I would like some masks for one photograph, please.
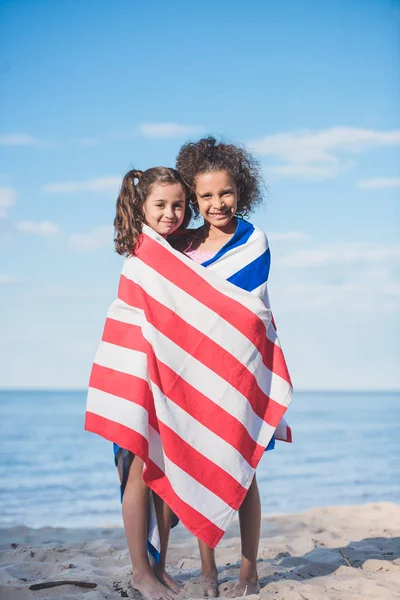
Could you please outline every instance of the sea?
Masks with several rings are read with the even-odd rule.
[[[89,527],[121,525],[119,483],[113,460],[112,444],[83,430],[86,398],[86,391],[0,391],[0,527],[23,525],[31,527]],[[257,470],[263,514],[295,513],[318,506],[358,504],[383,501],[400,502],[400,393],[378,392],[303,392],[296,392],[287,415],[293,434],[293,444],[277,442],[274,450],[264,454]]]

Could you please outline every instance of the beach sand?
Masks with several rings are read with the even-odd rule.
[[[383,600],[400,599],[400,506],[389,503],[376,503],[367,505],[343,507],[316,508],[297,515],[268,516],[263,518],[262,533],[259,556],[260,593],[250,597],[280,600]],[[103,528],[83,530],[44,528],[36,530],[22,527],[0,530],[0,596],[1,600],[68,599],[81,600],[116,599],[123,597],[142,598],[129,588],[130,563],[123,531],[119,528]],[[181,598],[202,598],[201,585],[199,581],[199,556],[195,539],[181,525],[172,532],[168,561],[170,573],[185,584]],[[220,568],[220,596],[226,596],[238,575],[240,543],[236,521],[225,536],[217,549],[217,562]],[[32,583],[56,580],[76,580],[97,583],[96,589],[86,589],[68,585],[37,591],[28,590]]]

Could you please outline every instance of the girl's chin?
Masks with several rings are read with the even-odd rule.
[[[164,237],[172,234],[179,226],[176,224],[170,225],[166,224],[162,224],[156,230],[159,235],[164,236]]]

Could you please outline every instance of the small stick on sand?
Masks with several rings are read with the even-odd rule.
[[[352,564],[351,564],[349,560],[345,555],[341,549],[339,549],[339,551],[342,556],[349,567],[354,568]]]
[[[89,588],[96,588],[98,584],[94,583],[81,581],[59,580],[61,581],[46,582],[35,584],[30,585],[29,588],[31,590],[39,590],[64,585],[72,585],[80,587]]]

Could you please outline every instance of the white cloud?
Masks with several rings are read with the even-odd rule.
[[[366,272],[359,280],[352,281],[348,279],[340,283],[328,283],[318,282],[294,283],[275,287],[273,297],[275,305],[279,305],[280,311],[288,310],[295,311],[318,309],[331,307],[335,311],[326,317],[329,318],[333,316],[341,317],[338,311],[370,311],[377,313],[392,311],[398,311],[400,300],[400,283],[389,280],[385,278],[377,281]]]
[[[121,184],[121,176],[106,176],[103,177],[80,181],[71,181],[51,183],[43,186],[42,190],[46,192],[54,192],[58,193],[71,192],[79,192],[84,191],[91,192],[95,192],[113,190],[117,190]]]
[[[268,234],[268,239],[272,241],[309,241],[310,237],[306,234],[302,232],[290,231],[285,232],[280,232],[272,233]]]
[[[90,252],[106,248],[112,249],[113,245],[113,231],[112,227],[106,226],[99,226],[94,228],[90,231],[85,233],[78,233],[70,234],[68,240],[69,248],[75,252]]]
[[[320,267],[328,265],[346,265],[360,263],[375,263],[386,260],[395,259],[400,259],[400,244],[385,245],[379,244],[365,243],[336,242],[338,243],[320,245],[310,249],[294,252],[275,260],[280,267],[293,268],[299,268]]]
[[[290,163],[308,164],[319,163],[336,163],[338,159],[338,154],[343,152],[356,154],[373,147],[392,145],[400,145],[400,130],[388,131],[379,131],[346,127],[334,127],[318,131],[303,130],[299,131],[269,135],[249,143],[258,153],[264,156],[276,156]]]
[[[21,280],[13,276],[6,274],[0,274],[0,285],[12,285],[21,283]]]
[[[53,236],[59,234],[60,230],[57,224],[47,221],[36,222],[30,221],[19,221],[15,223],[15,228],[20,231],[26,233],[41,236]]]
[[[308,311],[318,309],[323,318],[329,320],[339,318],[346,314],[348,318],[368,318],[368,314],[396,313],[400,306],[400,244],[378,244],[366,242],[335,242],[322,244],[308,244],[308,248],[293,252],[284,252],[284,246],[277,245],[274,253],[273,270],[271,276],[271,290],[272,305],[280,311],[298,314],[303,311]]]
[[[314,179],[325,179],[333,177],[352,166],[345,157],[359,154],[371,148],[400,145],[400,130],[382,131],[349,127],[334,127],[316,131],[304,130],[289,132],[283,132],[265,136],[247,143],[251,148],[262,156],[274,157],[284,161],[284,164],[269,166],[269,172],[285,177],[290,177]]]
[[[396,188],[400,188],[400,177],[398,178],[378,178],[366,180],[361,181],[358,185],[359,189],[379,189]]]
[[[349,167],[347,166],[337,164],[333,165],[298,164],[288,164],[286,165],[273,165],[267,168],[266,171],[267,176],[271,174],[279,177],[306,180],[324,180],[333,178],[343,172],[347,171]]]
[[[198,133],[202,130],[202,127],[190,125],[186,125],[175,123],[168,123],[144,123],[139,126],[139,133],[145,137],[154,138],[176,138]]]
[[[4,218],[7,214],[9,208],[14,205],[16,198],[16,189],[9,187],[0,187],[0,218]]]
[[[20,146],[35,145],[39,145],[39,141],[35,138],[27,134],[12,133],[0,135],[0,145],[11,146]]]

